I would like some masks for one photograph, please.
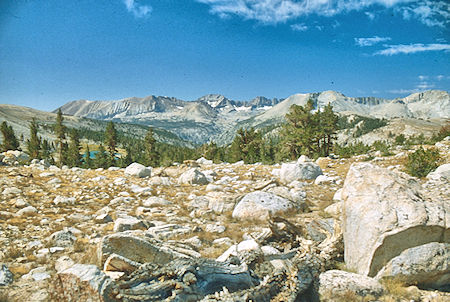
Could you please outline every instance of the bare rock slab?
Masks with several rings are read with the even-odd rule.
[[[405,250],[432,242],[444,242],[449,243],[449,214],[445,206],[446,201],[440,200],[426,201],[419,194],[420,187],[410,178],[368,163],[356,163],[351,166],[347,175],[342,192],[343,202],[343,231],[345,250],[344,255],[347,266],[361,274],[373,277],[393,258],[399,255]]]
[[[152,262],[161,263],[167,263],[173,259],[173,255],[168,251],[163,250],[156,245],[141,237],[123,232],[110,235],[103,237],[98,251],[99,255],[99,259],[101,259],[103,264],[111,254],[116,254],[135,262],[142,263]]]

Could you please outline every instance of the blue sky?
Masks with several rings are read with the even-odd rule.
[[[445,0],[227,0],[66,0],[1,0],[0,5],[0,102],[27,106],[43,110],[52,110],[69,101],[81,99],[100,100],[152,95],[174,96],[186,100],[193,100],[207,93],[219,93],[236,100],[248,100],[256,96],[277,97],[282,98],[293,94],[329,90],[339,91],[349,96],[371,96],[393,98],[428,89],[450,90],[450,3]]]

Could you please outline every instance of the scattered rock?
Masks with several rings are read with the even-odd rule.
[[[319,289],[320,301],[333,301],[340,300],[345,297],[347,301],[356,301],[360,297],[364,297],[370,295],[376,297],[380,297],[384,292],[382,285],[375,279],[357,274],[344,271],[334,270],[329,270],[319,275]]]
[[[281,167],[280,174],[280,179],[282,183],[288,184],[296,180],[306,180],[315,179],[317,176],[322,175],[322,171],[320,167],[316,163],[304,161],[299,161],[296,163],[283,163]]]
[[[131,216],[123,216],[118,218],[117,218],[115,222],[114,223],[114,232],[121,232],[129,230],[138,230],[140,229],[145,230],[146,226],[143,222],[143,221],[135,217]]]
[[[293,202],[287,199],[283,198],[271,193],[260,191],[255,191],[244,196],[240,202],[236,206],[233,211],[232,216],[234,218],[254,220],[264,220],[268,218],[270,214],[275,214],[285,212],[296,207]]]
[[[17,216],[21,217],[24,216],[32,216],[36,214],[38,212],[36,208],[32,206],[28,206],[22,209],[17,212]]]
[[[0,267],[0,286],[5,286],[11,284],[13,281],[13,274],[9,271],[8,267],[4,264],[3,263]]]
[[[54,243],[56,246],[63,247],[69,247],[73,245],[76,240],[76,236],[68,229],[63,229],[65,230],[58,231],[54,233],[50,236],[50,238]]]
[[[151,169],[150,169],[146,167],[141,164],[137,163],[132,163],[124,170],[125,175],[128,175],[137,177],[141,178],[146,177],[150,177],[151,175]]]
[[[59,301],[82,301],[103,302],[114,301],[113,296],[113,285],[112,280],[108,277],[94,265],[75,264],[71,267],[58,273],[57,283],[53,285],[54,287],[54,294]]]
[[[191,185],[194,184],[203,185],[207,185],[209,182],[205,175],[197,169],[196,168],[192,168],[185,172],[179,177],[178,182],[180,184],[187,184]]]

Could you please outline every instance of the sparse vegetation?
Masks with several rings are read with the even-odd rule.
[[[418,177],[425,177],[429,173],[436,169],[438,165],[440,158],[439,151],[435,149],[430,149],[426,150],[421,146],[419,149],[412,153],[408,155],[408,158],[405,166],[408,173],[413,176]]]

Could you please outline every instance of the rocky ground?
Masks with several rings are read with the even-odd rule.
[[[375,154],[359,156],[348,159],[319,158],[315,163],[302,156],[297,162],[275,165],[215,164],[204,159],[164,168],[149,169],[135,163],[126,169],[113,168],[96,170],[50,166],[43,162],[35,161],[27,165],[17,164],[27,157],[19,152],[9,152],[0,156],[0,198],[0,301],[314,301],[449,301],[450,265],[450,173],[449,162],[450,140],[437,143],[445,164],[425,179],[412,178],[403,173],[403,163],[410,150],[396,150],[393,156],[385,157]]]

